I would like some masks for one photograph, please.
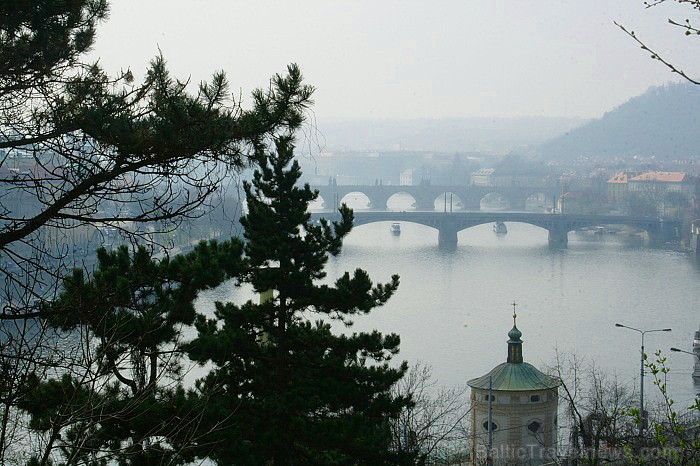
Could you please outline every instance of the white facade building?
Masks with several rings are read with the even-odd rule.
[[[414,169],[406,169],[400,173],[400,186],[413,186],[414,184]]]

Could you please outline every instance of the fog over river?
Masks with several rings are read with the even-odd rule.
[[[435,379],[440,385],[453,386],[482,375],[506,359],[506,335],[512,326],[512,301],[517,302],[518,326],[523,333],[525,360],[541,368],[554,364],[556,351],[581,355],[635,391],[639,385],[640,334],[615,327],[616,322],[640,329],[673,328],[672,332],[649,333],[645,338],[646,352],[663,351],[672,370],[668,377],[669,390],[679,409],[686,407],[700,387],[692,385],[693,356],[668,351],[671,346],[691,351],[693,334],[700,323],[700,268],[684,252],[647,248],[639,237],[569,233],[569,247],[564,250],[549,250],[546,230],[526,224],[507,223],[508,233],[498,237],[488,224],[459,232],[457,249],[451,251],[438,249],[438,231],[421,225],[402,223],[400,236],[391,235],[388,222],[355,227],[346,239],[341,255],[330,260],[327,269],[330,280],[356,268],[366,269],[374,281],[386,282],[394,272],[401,276],[401,284],[395,296],[383,307],[356,319],[351,331],[376,329],[400,334],[402,343],[398,360],[421,361],[432,366]],[[229,283],[202,296],[197,303],[200,311],[211,312],[213,300],[242,302],[253,297],[249,289],[236,288]],[[650,397],[657,391],[648,374],[645,379],[645,391]]]

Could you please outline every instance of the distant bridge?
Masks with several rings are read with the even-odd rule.
[[[354,226],[378,222],[400,222],[421,224],[439,230],[438,241],[441,246],[456,246],[458,232],[478,225],[499,222],[515,222],[531,224],[548,230],[548,238],[551,246],[566,247],[568,240],[568,232],[587,227],[602,225],[626,225],[641,229],[647,232],[652,242],[659,243],[679,240],[681,220],[644,217],[556,214],[521,212],[438,212],[412,211],[394,212],[390,211],[378,212],[355,211]],[[312,219],[327,218],[331,221],[337,213],[312,213]]]
[[[539,187],[524,187],[520,186],[500,187],[468,186],[442,186],[425,184],[416,186],[384,185],[340,185],[312,186],[312,189],[318,190],[321,197],[328,208],[339,205],[344,197],[352,193],[361,193],[367,196],[370,202],[370,208],[374,210],[385,210],[390,197],[399,193],[406,193],[414,198],[416,210],[434,210],[435,201],[440,198],[450,199],[445,196],[450,193],[457,197],[453,202],[461,201],[464,210],[478,210],[482,199],[488,194],[498,194],[508,202],[509,209],[516,210],[525,210],[526,199],[535,194],[543,194],[551,205],[556,205],[557,198],[561,193],[561,188],[557,186]]]

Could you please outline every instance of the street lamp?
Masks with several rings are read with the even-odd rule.
[[[617,327],[633,330],[641,334],[641,345],[640,368],[640,412],[639,435],[642,435],[644,428],[644,422],[645,418],[644,411],[644,355],[645,357],[644,348],[644,336],[646,333],[659,332],[669,332],[673,329],[667,328],[662,329],[642,330],[617,323],[614,325]]]
[[[684,350],[677,348],[673,347],[669,349],[673,352],[679,352],[689,354],[694,356],[699,357],[700,355],[697,354],[689,351]]]
[[[673,347],[669,349],[673,352],[679,352],[688,354],[694,356],[696,359],[693,374],[692,372],[692,377],[695,378],[700,378],[700,353],[696,352],[692,352]]]

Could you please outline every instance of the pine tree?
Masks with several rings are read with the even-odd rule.
[[[235,239],[223,242],[202,242],[189,254],[155,260],[146,248],[140,247],[131,253],[125,245],[114,251],[98,250],[98,268],[88,279],[80,268],[64,280],[63,293],[43,311],[47,325],[58,330],[63,341],[61,362],[47,381],[33,375],[27,385],[32,388],[20,399],[19,407],[30,415],[30,428],[43,439],[43,446],[32,452],[38,464],[48,464],[51,458],[59,458],[67,464],[107,464],[115,460],[119,465],[184,464],[194,459],[196,442],[201,434],[199,419],[206,399],[184,389],[182,385],[182,331],[195,321],[194,299],[201,290],[217,286],[227,278],[239,274],[242,243]]]
[[[200,384],[201,390],[219,393],[210,405],[209,421],[222,423],[211,457],[223,464],[250,465],[369,465],[396,464],[390,448],[389,421],[411,400],[392,396],[389,390],[406,372],[406,363],[392,368],[388,362],[399,351],[399,337],[395,334],[383,335],[376,331],[342,336],[333,333],[331,323],[335,321],[350,326],[353,316],[364,314],[386,302],[398,287],[398,276],[392,276],[390,283],[374,285],[365,271],[358,269],[351,275],[347,272],[331,285],[322,282],[326,275],[324,268],[330,255],[339,255],[343,239],[352,228],[352,211],[345,206],[340,208],[340,221],[312,223],[306,207],[318,196],[308,185],[299,188],[300,167],[293,159],[293,138],[285,135],[275,139],[276,151],[256,155],[257,168],[252,183],[245,184],[249,213],[240,220],[245,229],[244,264],[240,282],[251,284],[254,290],[272,297],[260,303],[249,301],[241,305],[216,303],[215,319],[198,321],[199,336],[189,347],[190,357],[202,363],[212,362],[215,368]]]

